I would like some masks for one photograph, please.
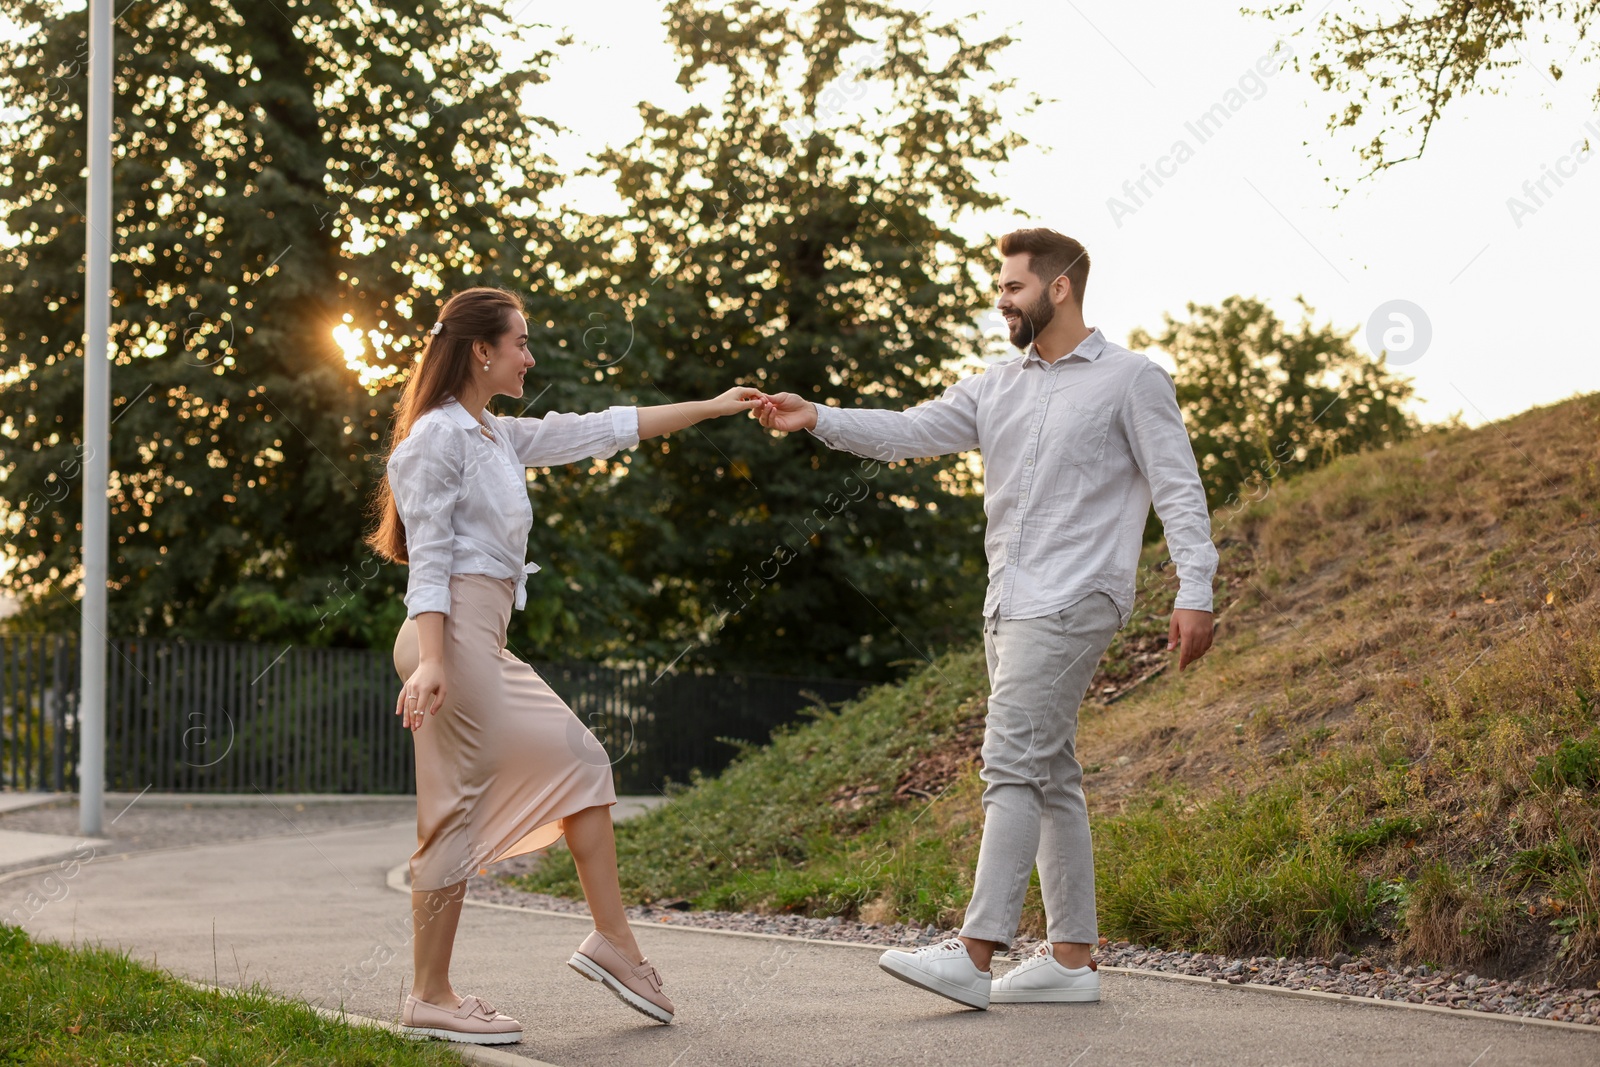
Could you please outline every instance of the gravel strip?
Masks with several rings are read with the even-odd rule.
[[[1586,1024],[1600,1023],[1600,988],[1583,989],[1521,981],[1485,978],[1467,972],[1438,970],[1424,965],[1393,971],[1367,960],[1337,953],[1331,959],[1282,957],[1235,958],[1205,953],[1169,952],[1125,942],[1103,944],[1097,958],[1104,964],[1132,969],[1200,976],[1231,984],[1256,984],[1516,1016]]]
[[[1582,989],[1512,980],[1495,980],[1464,972],[1442,971],[1424,966],[1389,970],[1368,960],[1337,953],[1333,958],[1260,957],[1238,958],[1205,953],[1160,950],[1126,942],[1102,942],[1095,959],[1101,964],[1134,970],[1197,976],[1232,985],[1254,984],[1591,1025],[1600,1022],[1600,989]],[[630,919],[692,928],[770,934],[898,948],[913,948],[936,943],[956,935],[958,930],[905,924],[876,924],[842,919],[694,910],[642,905],[627,908]],[[584,901],[519,891],[500,880],[532,869],[529,857],[518,857],[497,865],[495,875],[476,874],[469,881],[468,894],[471,900],[580,915],[589,914]],[[1037,940],[1018,938],[1008,958],[1019,959],[1035,948]]]

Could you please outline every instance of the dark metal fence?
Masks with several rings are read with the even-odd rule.
[[[116,639],[107,652],[106,785],[109,790],[203,792],[411,793],[415,787],[411,734],[392,713],[401,687],[388,652],[152,639]],[[772,729],[820,702],[834,703],[854,697],[866,683],[834,679],[799,679],[753,674],[664,673],[583,663],[533,663],[534,668],[569,705],[604,749],[587,748],[580,732],[574,746],[580,757],[610,763],[619,793],[655,792],[668,780],[687,781],[692,769],[714,775],[736,755],[742,743],[765,743]],[[75,790],[77,785],[79,668],[75,635],[0,635],[0,789]]]

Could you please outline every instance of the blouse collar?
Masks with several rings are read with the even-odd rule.
[[[441,409],[458,425],[464,429],[482,429],[484,425],[465,409],[454,396],[449,396],[441,406]]]

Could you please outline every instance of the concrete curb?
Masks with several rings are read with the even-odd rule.
[[[1178,981],[1210,987],[1301,998],[1426,1012],[1503,1024],[1540,1026],[1553,1029],[1572,1030],[1600,1037],[1600,1026],[1465,1009],[1459,1009],[1312,990],[1297,989],[1246,982],[1236,985],[1207,977],[1106,965],[1099,968],[1107,973],[1124,974],[1134,977]],[[644,929],[668,929],[702,934],[837,946],[880,953],[887,949],[905,947],[900,945],[878,945],[745,931],[733,931],[630,920],[629,925]],[[472,906],[590,922],[589,916],[468,899],[464,903]],[[389,888],[409,895],[409,863],[402,863],[389,871],[386,880]]]
[[[264,799],[277,803],[352,803],[415,800],[415,794],[370,794],[262,793],[194,793],[145,791],[141,792],[105,792],[102,797],[106,806],[126,805],[136,800],[155,806],[237,806],[262,803]],[[0,794],[0,812],[18,810],[54,802],[79,800],[76,791],[59,793],[27,794],[28,800],[13,807],[5,803],[4,796],[21,794]]]
[[[441,1041],[468,1062],[483,1064],[489,1067],[557,1067],[545,1061],[505,1051],[497,1047],[447,1041]],[[309,1009],[324,1017],[352,1025],[378,1028],[401,1034],[400,1027],[396,1024],[275,995],[271,998],[279,1002]],[[248,991],[171,975],[176,980],[197,989],[208,992],[217,991],[231,996],[245,995]],[[403,1034],[409,1040],[422,1041]]]
[[[143,856],[167,853],[190,851],[214,846],[215,842],[208,841],[146,849],[139,849],[93,857],[83,863],[100,863],[128,860]],[[54,861],[12,871],[0,872],[0,884],[32,875],[48,873],[59,870],[63,861],[59,858]],[[414,818],[408,816],[402,819],[385,819],[342,826],[333,831],[319,830],[313,833],[342,832],[352,829],[372,828],[414,822]],[[249,841],[264,841],[307,836],[302,831],[290,830],[286,832],[249,837]]]
[[[68,796],[68,794],[28,791],[0,791],[0,814],[23,810],[55,802]]]

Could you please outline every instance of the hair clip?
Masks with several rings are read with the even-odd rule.
[[[430,335],[438,335],[444,327],[442,320],[437,322],[430,328]]]

